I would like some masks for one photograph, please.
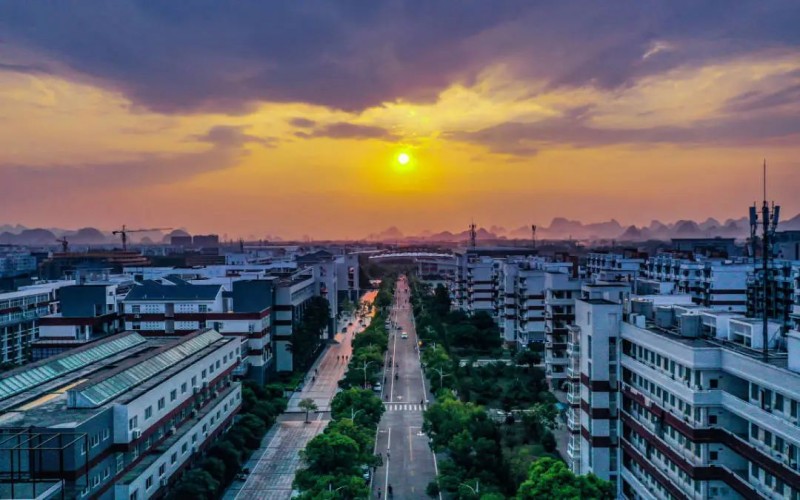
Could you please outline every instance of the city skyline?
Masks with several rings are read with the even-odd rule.
[[[69,7],[10,2],[0,7],[0,28],[4,33],[0,64],[0,222],[31,227],[188,227],[195,233],[276,234],[286,238],[360,238],[396,225],[406,234],[464,228],[470,219],[513,228],[563,217],[588,223],[616,219],[624,225],[664,221],[741,218],[748,205],[761,198],[761,162],[766,156],[769,167],[768,197],[779,202],[788,218],[800,212],[798,162],[800,127],[800,38],[793,23],[800,14],[795,4],[785,1],[766,4],[624,3],[610,9],[589,1],[538,7],[521,3],[444,5],[425,2],[391,2],[353,7],[316,3],[209,5],[195,11],[183,5],[83,2]]]

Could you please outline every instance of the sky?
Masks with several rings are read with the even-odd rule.
[[[10,0],[0,3],[0,223],[20,223],[30,227],[172,227],[238,237],[359,238],[395,225],[407,234],[428,230],[463,230],[472,219],[481,226],[547,225],[557,215],[589,223],[615,218],[624,224],[647,224],[652,220],[740,218],[761,195],[761,164],[766,157],[769,167],[768,193],[789,217],[800,212],[800,6],[796,0],[750,1],[433,1],[236,1],[153,2],[144,0],[39,2]],[[406,165],[396,161],[403,152],[411,159]]]

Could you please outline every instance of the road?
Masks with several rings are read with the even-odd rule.
[[[393,361],[386,364],[386,383],[383,393],[386,410],[379,424],[375,451],[383,456],[384,465],[376,470],[372,483],[373,498],[385,498],[390,484],[393,490],[394,498],[401,499],[426,498],[425,490],[429,482],[436,478],[436,462],[428,444],[428,439],[421,431],[427,392],[418,351],[415,347],[418,341],[413,323],[409,300],[410,296],[407,279],[402,277],[398,280],[391,320],[401,327],[391,335],[387,358]],[[407,331],[408,339],[402,339],[400,331]]]
[[[313,437],[322,432],[330,420],[329,407],[338,387],[338,382],[343,376],[348,366],[344,356],[351,356],[351,338],[362,329],[355,320],[352,326],[348,327],[347,332],[338,332],[335,337],[336,342],[329,345],[310,370],[302,390],[293,394],[288,403],[286,412],[281,415],[262,441],[260,448],[253,453],[250,460],[243,466],[251,470],[245,481],[235,481],[222,497],[227,500],[262,499],[282,500],[291,498],[293,479],[298,468],[302,465],[299,453]],[[311,423],[304,423],[306,413],[298,408],[299,401],[306,398],[312,398],[318,406],[318,413],[310,415]],[[373,302],[377,292],[367,292],[361,301]]]

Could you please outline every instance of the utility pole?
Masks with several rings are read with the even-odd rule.
[[[537,226],[535,225],[531,225],[532,237],[532,246],[535,250],[536,246],[536,234]]]
[[[762,268],[763,315],[762,320],[763,329],[762,336],[763,344],[762,348],[764,361],[768,362],[769,357],[768,346],[769,341],[768,328],[768,303],[770,283],[771,279],[769,275],[769,264],[772,257],[771,250],[775,232],[779,221],[780,207],[769,203],[766,199],[766,162],[764,159],[763,170],[763,200],[761,210],[761,220],[759,221],[756,203],[750,209],[750,224],[753,256],[754,262],[754,273],[756,273],[756,251],[757,247],[756,234],[760,221],[762,228],[761,242],[762,250],[761,260]]]

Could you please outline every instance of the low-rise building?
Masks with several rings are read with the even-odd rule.
[[[135,332],[124,332],[52,357],[6,374],[0,382],[0,473],[4,474],[4,490],[29,491],[40,488],[28,498],[57,498],[146,499],[162,495],[196,456],[230,425],[241,404],[240,385],[232,379],[232,373],[240,361],[241,347],[237,340],[208,329],[179,337],[145,337]]]

